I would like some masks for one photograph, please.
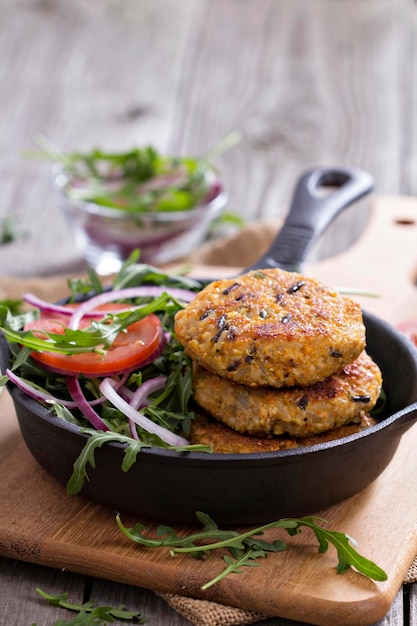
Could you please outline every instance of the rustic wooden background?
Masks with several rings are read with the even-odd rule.
[[[417,194],[417,85],[416,4],[411,0],[123,0],[0,0],[0,219],[12,218],[24,236],[0,247],[0,273],[5,276],[27,277],[77,271],[84,266],[50,188],[50,163],[27,157],[41,133],[63,150],[88,149],[95,146],[117,150],[150,143],[165,152],[202,154],[233,130],[241,132],[244,140],[218,161],[230,198],[228,208],[250,221],[275,217],[287,210],[296,178],[307,168],[321,165],[362,167],[374,174],[377,194]],[[138,606],[150,615],[148,624],[188,624],[148,592],[3,559],[0,563],[0,625],[24,626],[33,622],[43,626],[68,615],[56,609],[44,609],[33,593],[36,585],[61,593],[64,587],[74,599],[91,595],[100,601]],[[363,226],[361,215],[352,212],[348,221],[341,218],[326,234],[327,250],[334,251],[357,236]],[[401,593],[382,625],[416,624],[414,587]],[[289,626],[289,621],[277,619],[263,623]]]
[[[243,141],[217,161],[231,198],[227,208],[250,220],[273,217],[287,210],[296,179],[304,169],[320,165],[362,166],[374,175],[378,194],[417,194],[416,140],[417,85],[415,28],[416,8],[411,0],[136,0],[0,0],[0,219],[10,215],[27,237],[0,248],[0,266],[4,274],[25,276],[65,273],[83,266],[50,186],[50,163],[29,158],[26,151],[36,149],[36,139],[41,133],[63,150],[89,149],[95,146],[116,150],[151,143],[161,150],[179,154],[202,154],[233,130],[242,133]],[[328,236],[333,251],[347,235],[344,221]],[[349,237],[355,237],[363,226],[359,218],[349,222]]]

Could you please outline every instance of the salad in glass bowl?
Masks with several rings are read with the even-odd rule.
[[[101,275],[115,274],[134,249],[140,249],[142,262],[156,264],[167,263],[186,255],[204,241],[214,220],[220,216],[228,198],[218,173],[209,155],[200,158],[165,156],[152,147],[134,148],[126,152],[108,152],[98,149],[87,152],[77,152],[64,154],[51,150],[48,145],[45,150],[54,162],[52,178],[53,185],[76,242],[83,254],[88,265],[92,267]]]

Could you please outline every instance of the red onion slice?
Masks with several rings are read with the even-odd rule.
[[[25,382],[25,381],[9,369],[6,369],[6,374],[10,380],[12,382],[22,391],[34,399],[40,402],[49,403],[54,403],[59,404],[69,409],[73,409],[77,407],[77,405],[74,401],[70,401],[64,400],[42,391]]]
[[[139,387],[135,391],[129,403],[132,408],[136,410],[142,407],[146,404],[147,399],[150,394],[163,388],[165,384],[166,380],[166,376],[159,376],[149,380],[145,382]]]
[[[89,422],[99,431],[108,431],[109,429],[98,414],[96,412],[89,403],[85,397],[77,377],[73,376],[68,376],[66,379],[68,391],[79,409]]]
[[[37,308],[42,312],[53,313],[70,316],[74,315],[74,308],[69,306],[49,302],[39,298],[31,293],[25,293],[22,298],[25,302]],[[114,311],[110,310],[104,311],[89,311],[87,316],[101,318],[107,314],[116,313],[120,312],[120,309],[115,309]]]
[[[192,291],[179,288],[174,288],[154,286],[148,286],[144,287],[135,287],[105,292],[91,298],[81,303],[77,310],[73,314],[68,325],[72,329],[77,329],[81,319],[85,316],[91,314],[91,312],[99,306],[106,303],[124,299],[139,297],[153,296],[157,297],[164,293],[168,293],[174,297],[185,302],[189,302],[193,300],[196,294]]]
[[[74,309],[67,306],[49,302],[41,299],[31,293],[26,293],[21,297],[25,302],[45,312],[57,313],[65,315],[71,315],[74,313]]]
[[[100,385],[100,390],[103,395],[128,418],[149,432],[157,435],[166,443],[172,446],[177,447],[189,445],[188,440],[158,425],[136,410],[118,394],[114,387],[114,381],[109,378],[105,378]]]
[[[131,419],[128,419],[129,425],[129,429],[131,437],[137,441],[141,441],[137,432],[136,425]]]
[[[7,369],[6,373],[11,382],[12,382],[25,393],[37,401],[47,403],[54,403],[59,404],[69,409],[73,409],[78,408],[78,404],[75,401],[71,401],[59,398],[36,388],[26,382],[9,369]],[[92,407],[103,403],[106,399],[103,395],[90,401],[89,404]],[[115,387],[117,389],[123,387],[130,373],[131,372],[127,372],[118,383],[117,381]]]

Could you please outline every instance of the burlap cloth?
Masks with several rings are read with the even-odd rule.
[[[266,251],[273,239],[279,227],[279,223],[259,223],[244,228],[236,234],[206,244],[181,262],[189,263],[192,271],[193,264],[213,266],[213,277],[217,276],[214,267],[248,267],[253,263]],[[241,626],[263,620],[271,617],[260,613],[227,606],[217,603],[164,593],[158,595],[165,601],[179,614],[195,626]],[[0,299],[7,298],[19,298],[24,292],[31,291],[39,297],[47,299],[58,299],[68,294],[66,276],[51,276],[39,278],[26,278],[4,277],[0,278]],[[404,578],[404,584],[417,583],[417,555]]]

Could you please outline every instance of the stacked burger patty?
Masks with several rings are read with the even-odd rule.
[[[373,423],[369,415],[380,394],[382,379],[379,368],[365,351],[366,333],[359,305],[312,278],[278,269],[253,270],[237,278],[215,281],[202,290],[190,304],[176,315],[175,332],[185,351],[193,360],[193,393],[195,402],[207,413],[193,424],[191,436],[193,441],[210,445],[215,452],[244,452],[285,449],[341,436],[367,427]]]

